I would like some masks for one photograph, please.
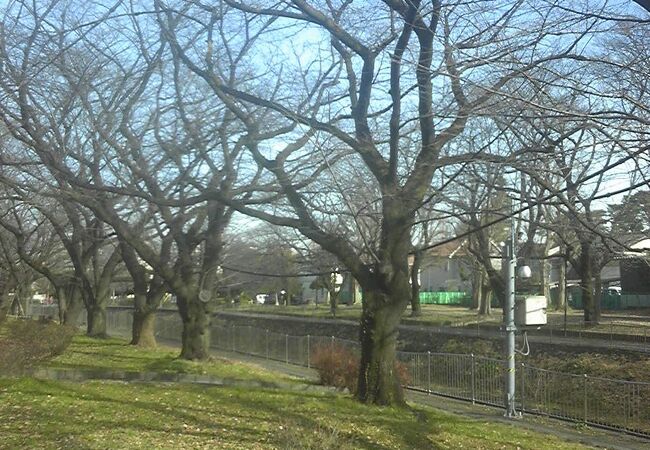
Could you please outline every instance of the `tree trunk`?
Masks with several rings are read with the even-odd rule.
[[[106,329],[106,313],[105,306],[101,304],[96,304],[87,308],[88,317],[87,320],[87,335],[91,337],[102,338],[108,337]]]
[[[132,329],[132,339],[130,344],[142,347],[151,348],[156,347],[155,329],[156,311],[155,309],[144,307],[146,308],[138,308],[134,309]]]
[[[550,297],[550,285],[548,281],[549,277],[549,264],[547,259],[543,259],[541,263],[541,278],[542,288],[541,290],[548,303]]]
[[[585,274],[582,278],[580,284],[584,313],[584,319],[585,325],[592,326],[597,324],[598,322],[595,305],[594,286],[594,281],[590,274]]]
[[[185,298],[177,296],[178,300],[179,310],[183,323],[181,358],[189,360],[205,360],[209,358],[210,331],[211,316],[207,310],[207,304],[200,301],[198,295]]]
[[[491,295],[496,296],[498,300],[500,307],[503,308],[505,307],[505,295],[506,289],[505,282],[505,278],[503,274],[495,270],[491,270],[488,274],[488,281],[491,292]]]
[[[339,292],[336,292],[334,285],[332,289],[329,293],[330,308],[330,312],[333,317],[336,317],[336,315],[338,307],[338,302]]]
[[[414,254],[413,264],[411,268],[411,317],[418,317],[422,314],[421,310],[420,299],[420,288],[419,275],[422,259],[422,250],[416,250]]]
[[[597,274],[593,259],[591,242],[581,242],[580,266],[579,269],[581,280],[580,284],[584,311],[584,319],[585,325],[591,326],[598,325],[600,318],[600,310],[599,305],[596,305],[594,279]]]
[[[481,302],[482,281],[483,277],[483,271],[479,268],[475,268],[472,275],[472,301],[470,309],[479,309]]]
[[[357,282],[354,276],[350,276],[350,281],[352,293],[351,296],[351,305],[357,304],[358,300],[358,295]]]
[[[601,277],[600,270],[597,269],[597,273],[595,274],[594,281],[594,314],[598,323],[600,321],[601,313],[601,308],[602,286],[602,281]]]
[[[58,313],[59,323],[64,324],[65,317],[65,313],[67,309],[67,301],[64,287],[55,286],[55,292],[57,301],[57,305]]]
[[[378,290],[371,291],[364,288],[363,307],[360,330],[361,356],[357,395],[358,399],[363,402],[384,405],[401,405],[405,403],[402,389],[395,369],[397,340],[398,332],[397,327],[400,321],[401,316],[408,303],[404,301],[400,303],[392,302],[388,295]]]
[[[558,294],[556,306],[556,310],[564,309],[566,301],[567,296],[566,287],[566,259],[562,259],[559,269],[558,286]]]
[[[79,288],[75,284],[71,283],[63,288],[56,288],[59,305],[59,319],[62,324],[69,325],[75,327],[79,326],[79,318],[83,310],[83,302]]]
[[[547,300],[547,304],[550,305],[551,299],[551,293],[550,278],[552,265],[549,257],[549,253],[553,242],[550,238],[551,231],[547,229],[545,242],[544,247],[544,258],[542,261],[542,274],[543,294]]]
[[[12,300],[11,307],[11,311],[13,315],[20,316],[26,315],[26,309],[21,300],[23,300],[16,294],[15,294]]]
[[[156,347],[155,330],[155,326],[156,312],[162,301],[165,291],[162,284],[158,282],[155,278],[148,283],[144,275],[135,283],[136,276],[133,276],[135,286],[134,289],[134,308],[132,328],[132,338],[130,344],[145,347]]]
[[[3,293],[4,294],[0,294],[0,324],[4,322],[8,313],[9,308],[8,299],[7,295]]]
[[[80,300],[78,298],[76,302],[72,302],[68,301],[68,304],[62,315],[62,322],[63,324],[75,327],[79,326],[79,319],[83,310],[83,306]]]
[[[480,287],[479,286],[480,294],[479,315],[491,315],[491,305],[492,291],[489,283],[482,283]]]

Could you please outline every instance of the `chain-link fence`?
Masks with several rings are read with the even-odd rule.
[[[613,429],[650,437],[650,383],[634,382],[571,374],[541,369],[522,364],[517,369],[517,409],[522,412],[543,415]],[[505,361],[474,355],[437,353],[398,352],[398,358],[408,373],[408,389],[496,406],[504,406]],[[250,326],[226,326],[214,324],[211,330],[211,344],[214,349],[236,352],[312,368],[312,354],[316,348],[326,346],[342,346],[359,353],[358,342],[327,336],[295,336]],[[156,334],[158,338],[179,342],[183,325],[177,312],[160,312],[157,319]],[[115,333],[129,333],[132,325],[132,312],[128,310],[110,310],[106,317],[109,331]]]

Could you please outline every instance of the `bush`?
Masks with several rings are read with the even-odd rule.
[[[312,366],[316,369],[319,375],[320,383],[327,386],[333,386],[342,389],[346,388],[351,392],[355,392],[359,367],[359,358],[350,350],[341,344],[335,343],[319,346],[313,350],[311,357]]]
[[[338,343],[333,343],[315,347],[311,355],[311,364],[317,370],[321,384],[347,390],[352,393],[356,393],[360,360],[356,354],[345,346]],[[407,385],[410,381],[410,374],[407,366],[401,362],[397,362],[395,368],[398,379],[402,385]]]
[[[17,375],[23,373],[40,363],[63,353],[70,343],[77,330],[73,327],[59,325],[50,321],[12,320],[4,324],[5,331],[0,338],[0,375]]]

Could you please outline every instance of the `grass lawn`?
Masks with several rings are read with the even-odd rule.
[[[221,378],[231,378],[243,380],[272,380],[286,382],[294,382],[298,380],[282,373],[276,372],[272,373],[254,364],[242,363],[235,363],[225,358],[216,358],[208,362],[196,362],[178,359],[179,350],[171,347],[159,346],[154,349],[144,349],[129,345],[124,339],[115,338],[105,339],[95,339],[80,335],[76,335],[65,353],[48,362],[47,367],[59,369],[96,370],[135,372],[175,373],[200,374]]]
[[[324,392],[299,392],[288,389],[259,389],[164,383],[129,383],[114,381],[42,381],[29,378],[0,378],[0,449],[193,449],[208,448],[231,449],[502,449],[578,449],[579,445],[506,425],[476,421],[422,407],[407,410],[365,406],[356,402],[347,395]],[[64,368],[205,373],[220,377],[267,380],[284,376],[254,365],[222,360],[203,363],[194,363],[175,360],[177,351],[165,348],[147,350],[131,347],[120,339],[96,340],[77,335],[66,353],[48,363],[50,367]]]
[[[222,449],[470,449],[584,449],[575,443],[565,443],[552,436],[544,436],[500,424],[478,422],[424,408],[408,410],[364,406],[342,395],[315,393],[306,394],[279,390],[258,390],[173,384],[144,384],[96,381],[81,383],[38,381],[31,379],[0,379],[0,448],[51,449],[151,449],[156,448],[179,449],[217,448]]]
[[[479,322],[482,326],[489,325],[497,327],[502,323],[502,309],[493,307],[491,316],[479,316],[476,310],[471,310],[465,307],[441,305],[421,305],[422,316],[415,318],[410,317],[410,308],[406,309],[402,317],[402,323],[427,326],[460,326],[473,327]],[[332,318],[328,305],[321,305],[277,306],[242,304],[232,308],[224,309],[224,312],[235,311],[308,317],[328,319]],[[604,319],[602,324],[588,327],[589,332],[615,333],[635,335],[650,338],[650,322],[640,322],[634,318],[616,319],[617,324],[612,324],[610,319]],[[340,305],[337,311],[337,318],[358,321],[361,315],[361,304],[353,305]],[[569,323],[567,329],[573,331],[586,330],[582,321],[583,311],[570,308],[567,312]],[[564,311],[548,310],[548,320],[554,329],[563,328],[564,318]],[[647,315],[647,311],[626,310],[615,312],[622,317],[631,314]]]
[[[491,322],[498,323],[501,319],[500,313],[496,311],[494,315],[489,317],[479,317],[476,311],[463,307],[439,305],[422,305],[422,315],[417,318],[409,318],[411,308],[407,308],[403,315],[403,323],[408,323],[428,325],[459,325],[475,323],[477,319],[482,322]],[[332,318],[328,305],[320,305],[316,308],[314,305],[280,306],[241,304],[234,308],[223,309],[226,312],[233,311],[288,315],[319,318]],[[359,320],[361,313],[361,304],[353,305],[340,305],[337,311],[337,318],[342,319]]]

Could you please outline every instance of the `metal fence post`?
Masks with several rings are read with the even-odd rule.
[[[288,346],[288,334],[285,334],[285,360],[287,364],[289,363]]]
[[[583,406],[584,412],[583,410],[584,416],[584,422],[586,425],[587,421],[587,374],[583,374]]]
[[[331,344],[331,349],[333,352],[334,346],[335,337],[333,336],[331,336],[331,341],[330,346]]]
[[[310,368],[310,335],[307,335],[307,367]]]
[[[430,395],[431,391],[431,353],[429,350],[427,353],[428,358],[428,362],[427,367],[428,367],[427,372],[427,391]]]
[[[472,352],[471,357],[471,387],[472,403],[475,404],[475,356]]]
[[[266,344],[266,359],[269,359],[269,330],[267,329],[265,330],[266,340],[265,338]]]

